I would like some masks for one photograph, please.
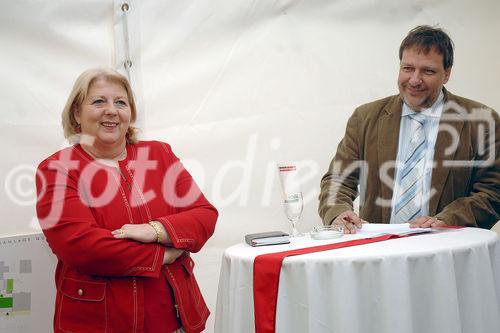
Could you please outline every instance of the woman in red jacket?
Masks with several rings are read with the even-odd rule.
[[[209,314],[193,274],[193,262],[188,253],[198,251],[213,233],[218,213],[202,194],[192,178],[166,143],[154,141],[137,141],[136,130],[132,125],[136,119],[136,108],[130,84],[124,76],[111,69],[93,69],[83,72],[77,79],[62,114],[62,122],[65,136],[75,145],[57,152],[40,163],[37,172],[37,215],[51,249],[58,258],[55,279],[57,289],[54,320],[54,332],[202,332]]]

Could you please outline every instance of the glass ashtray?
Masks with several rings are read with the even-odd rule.
[[[344,229],[342,225],[331,225],[327,226],[314,226],[310,233],[311,238],[318,240],[332,239],[342,237],[344,233]]]

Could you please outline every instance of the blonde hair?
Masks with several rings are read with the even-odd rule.
[[[130,125],[136,121],[137,114],[135,101],[133,95],[133,91],[127,78],[115,70],[110,68],[93,68],[85,71],[77,78],[74,84],[62,113],[62,125],[64,132],[64,137],[71,143],[78,141],[79,127],[74,114],[76,110],[80,107],[87,96],[90,87],[93,82],[99,79],[104,79],[109,82],[120,84],[125,88],[131,112],[131,118]],[[137,135],[138,129],[129,125],[126,136],[127,143],[134,144],[138,141]]]

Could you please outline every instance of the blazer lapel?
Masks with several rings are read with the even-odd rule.
[[[380,178],[380,191],[381,197],[385,202],[382,206],[382,221],[389,221],[391,213],[391,202],[393,194],[393,187],[395,171],[395,163],[397,155],[398,142],[399,136],[400,122],[402,111],[402,101],[398,94],[387,105],[383,111],[379,120],[378,127],[378,170],[387,170],[387,176],[391,179],[392,184],[386,184]],[[387,165],[384,163],[392,163],[392,165],[387,169]],[[379,177],[381,174],[379,171]]]
[[[452,95],[445,90],[445,102],[439,126],[439,129],[435,145],[434,162],[432,173],[431,186],[432,195],[429,201],[429,215],[432,216],[436,214],[438,204],[443,191],[446,180],[450,171],[450,166],[445,165],[445,161],[452,161],[460,148],[459,139],[464,123],[464,115],[454,107]]]

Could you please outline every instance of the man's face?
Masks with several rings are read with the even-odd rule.
[[[403,50],[398,79],[398,85],[400,93],[405,102],[415,111],[421,111],[429,107],[436,101],[443,86],[448,80],[451,72],[451,67],[445,70],[443,66],[443,56],[436,51],[434,47],[426,54],[420,49],[414,47]]]

